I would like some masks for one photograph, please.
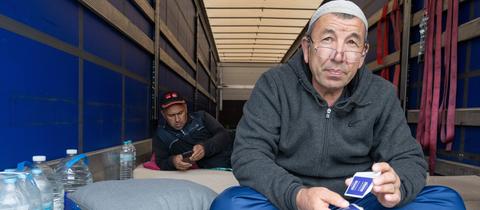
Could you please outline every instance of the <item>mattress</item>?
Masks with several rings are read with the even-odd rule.
[[[141,165],[134,170],[134,179],[141,179],[164,178],[177,179],[188,180],[208,187],[214,191],[220,193],[226,189],[232,186],[238,186],[239,184],[231,171],[225,171],[209,169],[194,169],[186,171],[169,171],[153,170],[145,168]]]

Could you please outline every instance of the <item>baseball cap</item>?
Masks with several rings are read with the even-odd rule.
[[[163,95],[160,100],[160,105],[162,109],[165,109],[175,104],[185,104],[186,102],[177,92],[173,91],[169,91],[164,94]]]

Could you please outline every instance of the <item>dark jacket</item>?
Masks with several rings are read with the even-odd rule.
[[[303,62],[303,52],[298,52],[289,62],[269,70],[259,78],[249,100],[244,107],[244,115],[238,125],[232,158],[233,171],[240,184],[251,187],[263,194],[280,209],[296,209],[296,195],[302,186],[323,186],[342,195],[346,190],[345,179],[360,171],[370,171],[374,162],[389,162],[401,179],[402,205],[413,199],[425,184],[426,174],[426,165],[421,148],[412,136],[399,102],[393,85],[364,68],[360,69],[344,91],[342,97],[330,108],[312,86],[310,68]],[[326,112],[330,109],[331,113]]]
[[[180,131],[173,128],[165,122],[158,127],[153,142],[153,150],[156,156],[156,164],[163,170],[176,170],[172,161],[173,156],[185,152],[192,150],[193,146],[197,144],[203,145],[205,149],[205,157],[197,162],[198,166],[202,168],[227,167],[231,167],[230,162],[230,158],[233,141],[227,130],[209,114],[203,111],[198,111],[188,115],[188,121]]]

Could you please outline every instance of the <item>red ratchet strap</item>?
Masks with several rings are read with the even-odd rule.
[[[420,107],[419,118],[417,126],[416,138],[420,143],[424,149],[429,148],[430,121],[431,97],[432,74],[431,73],[432,60],[433,32],[433,27],[434,15],[432,8],[435,7],[431,4],[435,2],[434,0],[425,1],[425,10],[428,17],[427,24],[427,32],[425,42],[424,70],[423,71],[422,87],[421,100]]]
[[[388,22],[386,17],[388,12],[388,3],[383,7],[382,14],[382,15],[377,25],[377,50],[376,48],[377,56],[377,64],[383,64],[383,58],[388,55]],[[388,68],[384,68],[380,73],[381,74],[379,75],[387,80],[389,80],[389,72]],[[383,25],[383,32],[382,29],[382,23]]]
[[[445,34],[445,70],[444,91],[441,105],[440,106],[441,70],[442,65],[441,58],[441,50],[442,18],[443,5],[442,1],[429,0],[426,3],[425,8],[429,17],[426,41],[426,47],[423,79],[422,88],[422,98],[420,106],[419,122],[417,128],[417,139],[425,149],[429,148],[429,168],[430,174],[434,174],[436,156],[437,138],[440,118],[441,122],[440,127],[440,134],[442,142],[447,143],[447,150],[451,149],[454,133],[456,92],[457,72],[457,51],[458,29],[458,0],[449,0],[449,8],[447,18],[447,28]],[[439,115],[439,113],[444,113],[445,105],[448,97],[448,104],[447,115],[443,114]],[[434,46],[435,54],[431,51]],[[433,45],[435,40],[435,46]]]
[[[402,29],[401,14],[399,6],[398,0],[393,0],[393,6],[392,10],[390,14],[390,19],[393,27],[394,37],[394,46],[396,51],[399,51],[401,47],[401,37]],[[398,87],[400,78],[400,65],[399,63],[395,65],[393,83],[396,87]]]
[[[435,167],[437,141],[438,127],[438,118],[440,95],[441,73],[441,50],[442,26],[442,21],[443,1],[436,1],[436,7],[435,30],[436,28],[435,37],[435,45],[434,72],[433,89],[433,93],[431,109],[432,114],[431,117],[430,132],[429,139],[430,137],[429,154],[429,167],[431,175],[433,175]]]
[[[445,36],[445,56],[444,58],[445,72],[444,91],[442,103],[440,107],[441,119],[440,138],[442,142],[446,144],[446,150],[451,151],[452,147],[452,143],[454,139],[455,127],[456,92],[457,84],[457,54],[458,32],[458,0],[449,0],[448,5],[447,22]],[[448,97],[448,102],[447,113],[445,113],[445,108],[447,99]]]

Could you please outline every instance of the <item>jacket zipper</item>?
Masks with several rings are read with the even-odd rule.
[[[330,117],[331,111],[332,111],[330,107],[328,107],[326,111],[326,119],[329,119]]]
[[[328,143],[327,144],[329,121],[332,110],[330,107],[327,107],[326,113],[325,116],[326,120],[324,126],[323,144],[321,161],[322,163],[326,163],[325,158],[326,160],[326,155]]]

